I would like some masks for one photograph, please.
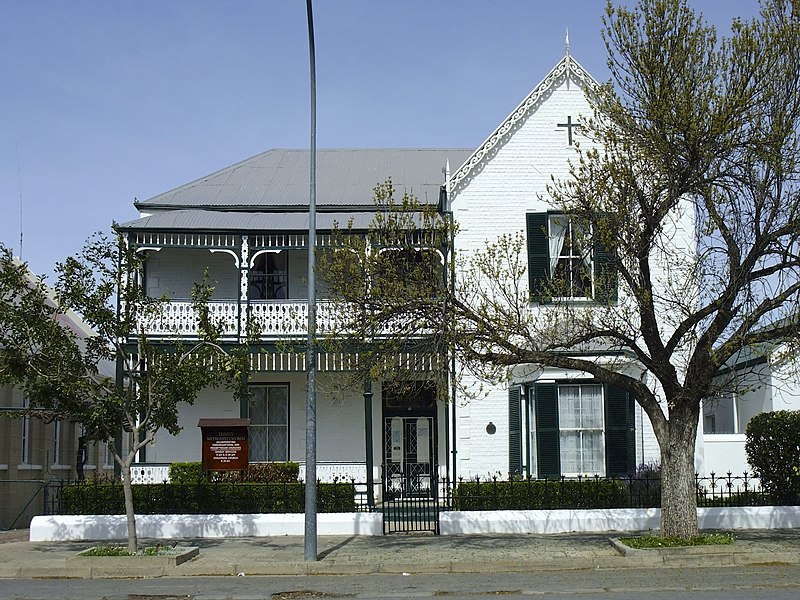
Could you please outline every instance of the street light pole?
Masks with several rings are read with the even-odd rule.
[[[316,463],[316,294],[315,267],[316,233],[316,90],[315,57],[312,0],[306,0],[307,10],[309,48],[311,112],[310,153],[310,187],[309,210],[308,255],[308,314],[306,433],[305,512],[304,558],[306,562],[317,561],[317,486]]]

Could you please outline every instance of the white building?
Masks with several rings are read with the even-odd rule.
[[[149,294],[171,298],[164,320],[152,324],[148,333],[154,340],[193,330],[189,291],[207,268],[216,287],[210,308],[226,321],[225,340],[241,339],[248,313],[261,321],[261,343],[253,348],[252,399],[242,406],[220,390],[208,390],[182,412],[183,431],[176,439],[163,431],[139,458],[141,464],[200,460],[201,436],[196,424],[200,418],[250,418],[250,460],[305,460],[305,355],[287,352],[283,343],[304,338],[308,236],[308,151],[271,150],[135,205],[142,217],[119,227],[147,258],[143,279]],[[337,373],[347,369],[347,357],[321,354],[319,362],[318,425],[318,476],[323,480],[342,475],[362,480],[388,474],[387,491],[413,492],[422,477],[432,473],[452,477],[520,474],[538,477],[581,474],[618,475],[631,473],[642,463],[658,462],[659,453],[649,421],[627,392],[597,383],[585,373],[528,369],[515,369],[508,384],[494,386],[483,400],[470,402],[463,398],[436,398],[431,388],[420,386],[414,394],[399,396],[388,382],[374,381],[363,389],[340,390]],[[586,147],[579,124],[591,112],[584,93],[593,80],[568,53],[477,149],[319,150],[317,171],[318,247],[330,242],[333,225],[352,222],[354,230],[366,230],[374,214],[373,187],[391,177],[399,193],[407,191],[442,211],[452,210],[460,229],[454,244],[460,254],[479,249],[500,234],[527,231],[531,278],[547,276],[564,259],[570,230],[545,201],[551,177],[565,176],[579,140]],[[684,250],[693,248],[693,216],[689,210],[678,219],[674,240]],[[587,279],[575,285],[595,286],[593,272],[604,260],[598,252],[587,263]],[[331,315],[322,290],[318,325],[323,332]],[[700,448],[698,467],[703,470],[710,456]]]

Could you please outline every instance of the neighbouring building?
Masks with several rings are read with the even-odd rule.
[[[48,498],[45,487],[49,482],[77,479],[79,460],[85,477],[90,478],[100,475],[113,475],[113,459],[104,445],[88,444],[79,457],[79,439],[82,433],[81,425],[77,422],[57,420],[47,423],[37,418],[20,417],[16,414],[26,407],[26,399],[21,389],[8,385],[0,385],[0,529],[25,528],[33,515],[45,514]],[[60,323],[74,332],[78,339],[85,339],[94,333],[72,310],[59,316]],[[103,374],[113,378],[113,365],[103,365]]]

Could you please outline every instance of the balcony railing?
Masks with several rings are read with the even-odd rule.
[[[250,317],[255,323],[261,338],[268,339],[297,337],[306,335],[308,319],[308,302],[304,300],[254,301],[250,302]],[[197,317],[191,301],[175,300],[164,304],[160,315],[150,318],[145,325],[145,331],[147,335],[167,337],[177,335],[192,337],[196,332]],[[239,332],[239,305],[234,301],[210,301],[208,305],[212,320],[222,326],[221,337],[236,337]],[[337,312],[334,302],[317,301],[317,330],[321,335],[335,331]]]

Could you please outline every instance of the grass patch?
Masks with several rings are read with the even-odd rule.
[[[117,545],[107,545],[94,547],[80,553],[81,556],[168,556],[184,550],[181,548],[175,548],[170,545],[160,545],[152,546],[139,549],[135,555],[128,552],[127,546]]]
[[[709,533],[707,534],[700,534],[694,537],[688,539],[675,537],[665,537],[654,535],[647,535],[634,537],[620,538],[620,542],[631,548],[639,549],[677,547],[696,546],[719,545],[728,545],[733,543],[735,539],[733,535],[729,533]]]

